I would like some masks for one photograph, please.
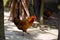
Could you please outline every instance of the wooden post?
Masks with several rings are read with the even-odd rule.
[[[57,40],[60,40],[60,27],[58,27],[58,36]],[[58,6],[59,13],[60,11],[60,0],[58,0],[59,8]]]
[[[41,30],[43,30],[43,26],[44,28],[43,23],[43,19],[44,7],[44,0],[41,0],[41,5],[40,16],[40,23],[41,27],[40,25]]]
[[[3,0],[0,0],[0,40],[5,40],[4,29],[4,9]]]
[[[24,8],[24,10],[25,10],[28,17],[30,16],[27,4],[26,5],[26,0],[22,0],[22,4]]]
[[[16,0],[13,0],[11,4],[10,12],[10,16],[8,20],[10,20],[10,19],[13,20],[16,16]],[[11,19],[11,18],[12,18],[13,19]]]

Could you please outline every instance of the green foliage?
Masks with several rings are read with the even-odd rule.
[[[8,0],[3,0],[4,6],[5,6]]]

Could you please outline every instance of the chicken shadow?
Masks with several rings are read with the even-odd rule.
[[[30,33],[28,34],[21,31],[12,31],[16,34],[14,35],[20,36],[27,39],[31,40],[35,40],[34,37],[37,37],[38,33],[36,32],[32,34],[33,33]],[[33,32],[33,31],[32,30],[32,32]]]

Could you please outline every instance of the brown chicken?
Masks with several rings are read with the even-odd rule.
[[[46,19],[50,19],[48,18],[53,15],[53,11],[51,10],[47,10],[44,14],[44,18]]]
[[[23,30],[21,31],[28,33],[26,32],[27,30],[33,23],[36,18],[36,16],[32,16],[27,19],[25,20],[20,20],[16,18],[15,18],[13,22],[14,22],[14,23],[17,27],[18,29]]]

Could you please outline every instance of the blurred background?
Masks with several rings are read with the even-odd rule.
[[[32,15],[35,15],[38,18],[34,22],[32,26],[32,28],[29,29],[34,29],[34,28],[37,28],[38,29],[39,26],[40,29],[39,30],[44,30],[44,34],[42,34],[42,32],[40,31],[40,33],[39,32],[36,32],[36,33],[39,33],[39,36],[37,36],[35,35],[36,37],[31,39],[27,38],[29,36],[27,35],[27,37],[26,37],[27,40],[31,40],[34,39],[34,40],[41,40],[42,38],[43,40],[50,40],[51,37],[51,40],[53,39],[54,40],[54,39],[57,40],[58,37],[58,30],[60,30],[59,27],[60,27],[60,0],[41,0],[39,2],[37,0],[26,0],[26,5],[24,5],[22,4],[20,5],[20,9],[24,10],[24,11],[20,12],[21,14],[20,15],[22,15],[23,13],[22,12],[24,12],[24,15],[22,16],[23,18],[22,18],[23,20],[26,19],[26,18],[23,17],[32,16]],[[16,28],[12,28],[12,25],[14,27],[15,25],[14,24],[11,24],[12,22],[8,21],[9,18],[10,17],[11,5],[13,1],[12,0],[3,0],[4,3],[4,26],[5,26],[5,35],[7,40],[10,40],[11,39],[12,40],[13,39],[13,40],[17,40],[18,39],[19,40],[20,37],[21,37],[21,35],[20,36],[18,36],[19,34],[16,34],[16,32],[14,32],[15,29],[17,30]],[[45,33],[45,30],[46,30],[46,32],[48,32],[49,34],[48,34],[49,36],[47,36],[47,34]],[[18,6],[16,7],[16,11],[19,9]],[[43,39],[43,36],[46,36],[46,39],[45,38]],[[14,35],[16,36],[17,35],[17,37],[14,37]],[[41,39],[38,38],[41,36]],[[21,3],[22,1],[19,1]],[[23,5],[21,8],[21,5]],[[13,32],[11,32],[12,30]],[[11,35],[10,33],[12,33]],[[53,37],[52,35],[54,35]],[[37,39],[35,39],[37,37]],[[16,39],[14,39],[14,38],[16,38]],[[8,32],[10,32],[8,33]],[[31,33],[32,34],[32,32]],[[47,37],[49,37],[47,38]],[[25,9],[24,8],[25,8]],[[21,10],[20,10],[21,11]],[[9,23],[10,23],[10,24]],[[10,24],[11,24],[11,25]],[[12,28],[12,29],[11,28]],[[35,32],[35,31],[34,31]],[[15,33],[15,34],[14,33]],[[14,35],[13,34],[14,34]],[[13,36],[12,35],[13,35]],[[11,36],[12,36],[12,37]],[[34,36],[33,36],[34,37]],[[13,37],[13,38],[12,38]],[[19,37],[19,38],[18,38]],[[22,39],[22,38],[21,39]]]

